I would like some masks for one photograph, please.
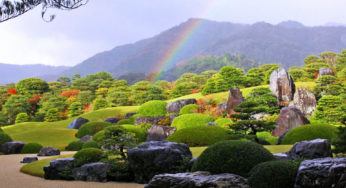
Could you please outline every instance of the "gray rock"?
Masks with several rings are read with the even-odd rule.
[[[80,137],[80,141],[84,142],[85,143],[93,140],[93,136],[87,135],[83,136],[81,139]]]
[[[138,114],[136,113],[127,113],[125,116],[126,119],[128,119],[134,115]]]
[[[227,102],[221,104],[217,107],[216,111],[218,115],[219,113],[221,115],[226,113],[227,107]]]
[[[128,156],[129,166],[131,170],[134,174],[135,182],[140,183],[147,183],[155,175],[165,173],[171,173],[175,172],[177,166],[180,166],[182,161],[188,159],[190,160],[192,157],[191,151],[187,145],[178,143],[163,141],[150,141],[152,142],[147,142],[137,147],[128,150]]]
[[[84,118],[80,117],[71,122],[69,126],[67,127],[70,129],[78,129],[84,124],[90,121]]]
[[[233,88],[229,90],[229,94],[227,104],[226,110],[227,114],[231,114],[235,112],[232,110],[238,106],[238,105],[244,101],[244,96],[243,98],[242,93],[238,87],[234,88]]]
[[[331,150],[331,146],[330,142],[326,139],[314,139],[316,140],[304,141],[295,143],[288,153],[287,151],[288,157],[290,160],[294,160],[302,158],[312,159],[316,158],[331,157],[332,155]]]
[[[318,77],[326,75],[330,75],[334,76],[334,72],[329,68],[320,68],[319,71]]]
[[[198,171],[199,172],[189,173],[167,174],[162,174],[154,176],[154,177],[145,188],[203,188],[201,187],[210,188],[250,188],[247,180],[243,177],[233,174],[220,174],[212,175],[208,172],[204,172]]]
[[[170,135],[177,131],[176,127],[172,127],[157,125],[152,125],[152,126],[148,131],[147,141],[162,141],[166,140],[169,135]]]
[[[87,181],[102,182],[106,182],[107,180],[107,170],[109,170],[111,166],[112,165],[100,162],[96,162],[94,163],[84,164],[84,165],[78,168],[74,168],[72,171],[74,179],[76,180]]]
[[[204,125],[211,126],[217,126],[217,124],[213,122],[209,122]]]
[[[303,87],[302,88],[298,88],[294,95],[294,99],[293,100],[290,104],[290,106],[294,106],[300,110],[306,117],[310,117],[314,112],[316,108],[317,102],[315,97],[313,93],[310,91]]]
[[[298,171],[295,184],[295,188],[346,188],[346,157],[342,158],[322,158],[310,160],[306,160],[301,163]]]
[[[158,117],[137,117],[135,120],[134,124],[136,125],[140,125],[144,123],[150,124],[153,125],[157,124],[157,123],[165,118],[165,116],[160,116]]]
[[[71,170],[72,166],[72,165],[74,162],[74,158],[58,158],[60,159],[55,159],[51,161],[49,166],[45,166],[44,169],[44,173],[45,171],[44,177],[45,179],[54,180],[68,180],[72,178],[70,177],[62,176],[62,173],[65,171]]]
[[[182,108],[186,105],[191,104],[195,104],[197,102],[196,99],[181,99],[183,100],[172,101],[174,102],[169,102],[166,107],[167,113],[179,113]]]
[[[283,153],[279,153],[273,154],[276,159],[279,160],[284,161],[288,160],[288,154],[285,152],[281,152]]]
[[[1,152],[4,154],[20,154],[22,149],[23,148],[25,144],[24,142],[13,141],[11,142],[6,142],[1,145]]]
[[[20,162],[23,163],[30,163],[38,160],[38,158],[36,157],[24,157],[22,161]]]
[[[108,118],[104,121],[106,122],[113,123],[111,124],[116,125],[118,121],[122,120],[121,119],[113,117],[112,118]]]
[[[259,113],[251,115],[251,119],[252,118],[256,120],[263,120],[267,117],[271,115],[266,113],[261,112],[263,113]]]
[[[280,112],[280,113],[277,119],[277,124],[275,128],[272,133],[273,136],[277,136],[278,137],[284,134],[285,132],[297,127],[304,125],[309,123],[309,121],[300,110],[296,108],[291,106],[292,107],[286,107],[281,109]]]
[[[60,150],[56,149],[58,148],[50,147],[46,147],[42,148],[38,154],[38,156],[51,156],[60,155]]]
[[[284,106],[288,106],[289,102],[294,99],[293,98],[295,91],[295,85],[293,80],[289,73],[283,68],[279,68],[279,69],[273,71],[270,76],[270,89],[274,94],[277,98],[278,102],[279,105]]]

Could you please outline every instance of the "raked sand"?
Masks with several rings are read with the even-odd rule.
[[[142,188],[145,186],[143,185],[127,183],[120,183],[112,182],[102,183],[92,182],[72,181],[46,180],[42,178],[37,177],[25,174],[20,172],[20,168],[24,165],[20,161],[25,157],[32,156],[36,156],[31,154],[27,154],[23,155],[0,155],[0,188],[80,188],[138,188]],[[68,152],[62,152],[62,156],[70,153]],[[44,157],[39,157],[39,160],[46,158]]]

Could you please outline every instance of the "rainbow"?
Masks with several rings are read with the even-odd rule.
[[[162,57],[160,57],[153,71],[150,71],[155,75],[152,75],[151,80],[154,81],[159,80],[163,77],[163,72],[169,69],[174,63],[176,58],[189,42],[190,40],[198,30],[202,26],[205,21],[204,19],[192,19],[184,29],[175,39],[167,50],[163,53]],[[206,7],[206,8],[201,15],[205,16],[211,12],[217,4],[217,0],[211,0]]]

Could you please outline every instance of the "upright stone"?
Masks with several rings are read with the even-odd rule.
[[[283,68],[279,68],[279,69],[273,71],[270,76],[270,90],[274,93],[277,98],[278,102],[279,105],[283,106],[287,106],[292,99],[293,101],[293,97],[295,92],[295,85],[293,80],[289,73]]]
[[[227,103],[226,110],[227,114],[231,114],[235,111],[232,110],[240,104],[240,103],[244,101],[244,96],[243,98],[242,93],[238,87],[234,88],[233,88],[229,90],[229,95]]]
[[[300,110],[306,117],[310,117],[312,115],[316,108],[317,102],[315,97],[313,93],[305,88],[303,86],[302,88],[298,88],[294,95],[294,98],[290,105],[294,106]]]
[[[174,102],[169,102],[166,107],[167,113],[179,113],[180,110],[186,105],[191,104],[195,104],[197,102],[196,99],[181,99],[183,100],[172,101]]]
[[[287,131],[288,131],[296,127],[298,127],[309,123],[309,121],[300,110],[296,108],[291,106],[292,107],[286,107],[281,109],[280,112],[280,113],[277,119],[277,124],[275,128],[272,133],[273,136],[277,136],[278,137],[282,135]]]
[[[329,68],[320,68],[319,71],[318,77],[326,75],[330,75],[334,76],[334,72]]]
[[[84,118],[80,117],[71,122],[69,126],[67,127],[70,129],[78,129],[84,124],[90,121]]]

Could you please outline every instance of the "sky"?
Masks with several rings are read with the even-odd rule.
[[[75,10],[70,11],[48,10],[47,14],[55,14],[56,18],[50,23],[44,22],[41,18],[41,6],[19,17],[0,24],[0,62],[12,64],[44,64],[58,66],[62,65],[73,66],[100,52],[108,50],[120,45],[131,43],[156,35],[165,30],[184,22],[190,18],[203,18],[218,21],[249,24],[264,21],[272,24],[276,24],[282,21],[292,20],[300,22],[308,26],[319,26],[330,22],[346,24],[345,0],[89,0],[88,4]]]

